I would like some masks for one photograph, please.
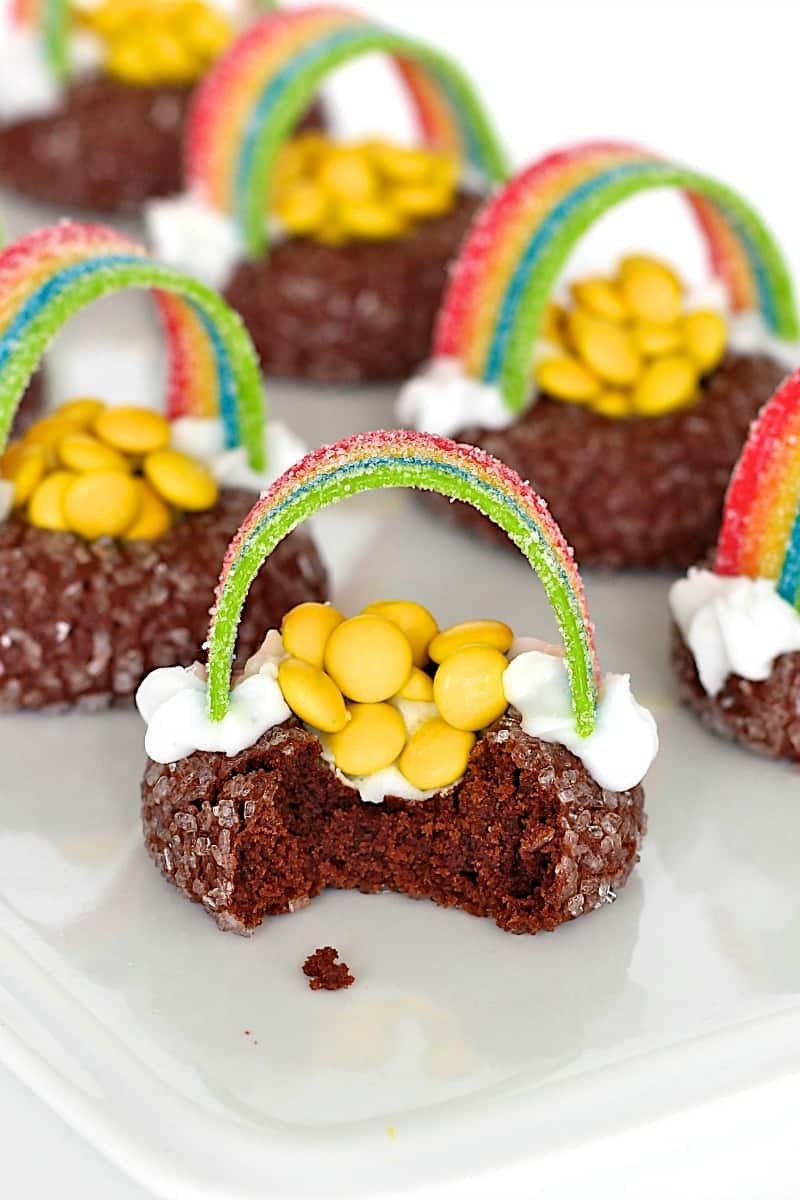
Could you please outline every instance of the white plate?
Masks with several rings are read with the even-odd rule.
[[[100,1151],[157,1196],[190,1200],[394,1195],[412,1186],[432,1196],[484,1172],[479,1189],[520,1187],[551,1160],[658,1116],[800,1069],[800,893],[797,886],[798,774],[714,741],[677,707],[667,661],[666,577],[590,578],[586,581],[604,665],[633,672],[637,693],[659,717],[664,748],[647,784],[650,829],[641,865],[616,904],[547,936],[513,938],[484,921],[397,897],[328,893],[299,914],[271,920],[249,941],[224,934],[162,881],[141,847],[137,794],[142,765],[142,729],[136,715],[5,717],[0,724],[0,1059]],[[541,588],[519,556],[483,546],[429,516],[408,493],[392,492],[352,501],[318,518],[316,531],[335,570],[335,600],[349,612],[379,595],[407,595],[430,605],[441,621],[496,614],[520,631],[549,636],[555,631]],[[92,331],[116,336],[99,360],[86,354],[87,318],[73,326],[55,353],[59,394],[74,386],[105,389],[117,399],[141,400],[156,351],[141,305],[125,297],[91,316]],[[312,442],[389,421],[391,396],[272,387],[273,407]],[[358,977],[354,988],[338,995],[311,993],[299,969],[308,952],[327,943],[337,946]]]

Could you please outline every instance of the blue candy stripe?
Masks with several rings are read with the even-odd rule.
[[[780,596],[790,604],[800,609],[800,511],[797,512],[785,554],[777,589]]]

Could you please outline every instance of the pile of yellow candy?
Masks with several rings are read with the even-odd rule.
[[[724,319],[713,310],[684,311],[684,290],[680,280],[668,266],[651,257],[639,255],[623,258],[615,279],[593,275],[572,284],[570,306],[550,305],[542,335],[559,350],[540,359],[534,372],[538,389],[561,400],[581,404],[608,417],[659,416],[687,406],[697,398],[700,379],[717,367],[725,351],[727,333]]]
[[[189,456],[170,448],[170,423],[158,413],[141,407],[108,407],[96,399],[76,399],[35,423],[22,438],[10,444],[0,460],[0,477],[13,485],[12,508],[39,529],[77,534],[87,540],[108,537],[126,540],[156,540],[170,529],[178,513],[210,510],[217,501],[217,483],[204,465]]]
[[[233,39],[233,28],[221,15],[202,0],[105,0],[98,7],[78,10],[77,15],[80,24],[101,39],[105,47],[105,68],[110,75],[129,84],[141,86],[164,84],[190,84],[201,77]]]
[[[421,149],[406,149],[377,139],[337,144],[316,131],[298,135],[283,147],[277,164],[272,202],[275,213],[289,234],[308,237],[332,246],[355,240],[381,240],[395,238],[409,231],[415,223],[448,213],[454,205],[458,166],[450,156]]]
[[[278,681],[287,704],[299,719],[320,732],[336,766],[348,776],[365,777],[394,765],[413,786],[423,791],[444,789],[462,776],[477,735],[508,708],[502,681],[514,632],[505,624],[491,620],[468,621],[441,631],[429,611],[415,602],[394,600],[374,603],[349,620],[329,604],[303,603],[286,614],[281,630],[286,657],[278,668]],[[406,722],[403,707],[417,719]]]

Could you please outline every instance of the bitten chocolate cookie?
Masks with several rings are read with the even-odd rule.
[[[693,568],[671,588],[670,598],[673,620],[672,658],[682,698],[709,728],[763,754],[800,762],[800,465],[800,370],[784,382],[765,406],[754,425],[730,480],[720,534],[713,560]]]
[[[25,237],[0,254],[0,290],[17,300],[0,342],[0,438],[8,427],[36,354],[72,314],[94,297],[130,286],[151,288],[168,330],[171,376],[167,419],[151,409],[108,406],[96,399],[76,399],[36,422],[6,446],[0,460],[0,712],[79,704],[95,708],[132,696],[142,677],[159,664],[193,662],[203,640],[220,559],[259,491],[272,477],[264,468],[267,455],[273,473],[285,468],[302,450],[286,429],[273,423],[265,428],[262,390],[255,352],[238,319],[217,295],[192,280],[147,259],[143,249],[110,229],[64,223]],[[301,532],[287,541],[255,588],[244,616],[244,655],[257,649],[265,627],[299,602],[324,599],[327,576],[311,539]]]
[[[268,916],[300,909],[327,886],[375,893],[389,890],[493,919],[503,929],[520,934],[547,930],[612,901],[635,865],[645,827],[643,790],[639,787],[620,793],[605,791],[590,778],[581,762],[562,747],[527,736],[513,718],[502,718],[483,735],[459,784],[422,802],[389,797],[379,803],[364,803],[350,785],[340,782],[324,760],[319,739],[294,723],[275,727],[235,758],[197,753],[171,766],[149,764],[142,787],[144,837],[149,852],[166,878],[193,902],[201,903],[223,929],[249,934]]]
[[[204,274],[243,316],[268,371],[292,377],[339,382],[402,379],[429,354],[433,323],[453,258],[486,190],[507,173],[503,154],[473,88],[458,67],[438,51],[353,14],[304,7],[267,15],[224,55],[202,84],[188,124],[184,194],[149,207],[151,237],[161,257]],[[344,142],[313,134],[292,136],[295,120],[326,75],[350,59],[376,49],[394,56],[422,129],[422,145],[411,149],[373,138]],[[251,105],[236,103],[254,76],[262,83]]]
[[[582,585],[569,549],[538,496],[509,469],[481,452],[427,435],[385,431],[353,437],[307,456],[264,494],[248,516],[225,558],[209,632],[207,665],[153,672],[140,686],[136,700],[145,723],[148,761],[141,790],[146,847],[162,872],[187,898],[202,905],[223,930],[251,933],[265,917],[301,908],[326,887],[398,892],[493,919],[501,928],[521,934],[549,930],[613,901],[636,863],[646,820],[641,782],[658,749],[655,721],[631,693],[629,676],[599,675]],[[377,601],[349,619],[330,605],[303,604],[289,612],[238,674],[230,675],[240,605],[254,573],[298,523],[343,496],[391,485],[429,488],[483,508],[525,553],[544,583],[564,637],[564,650],[519,636],[501,620],[471,620],[441,630],[427,608],[408,600]]]
[[[13,59],[17,41],[30,42],[27,87],[32,90],[31,73],[41,73],[40,96],[31,91],[29,106],[10,93],[4,106],[4,82],[0,79],[0,183],[30,198],[57,206],[99,212],[139,214],[146,200],[175,193],[180,188],[184,131],[197,79],[234,36],[234,30],[205,0],[139,0],[135,3],[107,0],[91,10],[72,13],[69,5],[59,6],[54,21],[63,21],[63,28],[18,30],[8,35],[16,41],[0,60],[0,73],[6,73],[5,89],[14,92]],[[47,41],[57,36],[64,48],[59,52],[78,62],[72,77],[64,84],[47,62]],[[316,105],[303,123],[308,129],[322,125],[322,110]],[[80,70],[88,49],[91,55],[84,70]],[[3,120],[4,107],[15,114]]]
[[[508,462],[543,493],[582,564],[606,567],[684,568],[705,554],[717,536],[726,483],[753,419],[786,372],[786,362],[797,353],[798,320],[786,267],[767,229],[746,202],[715,181],[630,146],[601,143],[571,147],[548,156],[521,173],[484,206],[466,240],[439,314],[433,359],[403,391],[398,408],[399,422],[478,445]],[[647,189],[684,187],[708,242],[713,267],[728,303],[701,304],[671,267],[650,255],[629,254],[612,273],[578,277],[556,301],[552,293],[567,258],[591,223],[617,203]],[[489,529],[474,513],[455,505],[448,511],[482,531]]]

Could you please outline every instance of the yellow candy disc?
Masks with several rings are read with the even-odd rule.
[[[686,315],[683,324],[683,331],[686,350],[702,374],[707,374],[717,366],[724,355],[727,335],[725,322],[719,314],[710,310],[699,310]]]
[[[391,194],[392,206],[407,216],[416,219],[424,219],[442,215],[452,207],[452,192],[447,186],[432,183],[425,185],[408,185],[394,188]]]
[[[638,375],[641,365],[640,356],[628,331],[624,328],[576,309],[569,316],[569,333],[575,347],[586,365],[602,379],[616,386],[630,385]]]
[[[434,717],[419,727],[409,739],[398,761],[398,767],[405,778],[415,787],[423,791],[439,790],[456,782],[466,772],[469,756],[476,739],[474,734],[456,729],[449,725],[441,717]]]
[[[484,645],[468,645],[448,656],[438,669],[433,681],[434,699],[444,721],[460,730],[475,732],[488,726],[506,710],[507,704],[503,687],[503,676],[508,665],[505,655],[495,648]]]
[[[555,302],[551,302],[546,309],[540,337],[559,346],[564,346],[565,342],[567,311],[563,306]]]
[[[389,699],[401,690],[408,679],[413,665],[412,650],[409,641],[396,625],[384,618],[373,614],[364,614],[342,622],[334,629],[327,643],[324,660],[325,669],[348,699],[366,703],[374,703]]]
[[[74,421],[55,413],[38,421],[28,429],[24,436],[23,441],[26,446],[35,445],[41,446],[48,454],[48,462],[55,464],[57,447],[63,439],[71,434],[81,432],[81,426]]]
[[[278,681],[286,702],[300,720],[326,733],[336,733],[344,729],[348,722],[348,716],[343,696],[330,677],[322,671],[306,662],[296,658],[288,658],[281,663],[278,670]]]
[[[588,277],[572,284],[570,289],[576,303],[594,315],[614,323],[624,323],[629,315],[624,301],[618,289],[611,281],[601,277]]]
[[[343,231],[348,234],[367,240],[381,240],[395,237],[404,232],[407,226],[402,214],[380,201],[362,201],[349,203],[340,207],[337,212],[337,218]]]
[[[618,419],[631,415],[633,407],[631,393],[613,389],[604,389],[599,395],[592,400],[591,407],[594,412],[612,419]]]
[[[431,163],[431,156],[425,152],[394,145],[385,141],[375,140],[368,143],[365,148],[378,171],[390,181],[406,184],[415,184],[425,181],[430,177]]]
[[[365,157],[355,149],[342,147],[331,149],[324,159],[319,170],[319,180],[322,187],[332,198],[345,202],[354,203],[370,200],[374,197],[378,189],[378,182],[374,171]]]
[[[619,287],[625,302],[634,317],[639,320],[655,324],[673,324],[680,318],[682,303],[682,287],[679,279],[665,264],[649,256],[633,255],[622,260],[619,275]]]
[[[428,609],[415,602],[399,600],[383,600],[371,604],[362,610],[365,613],[372,613],[383,617],[398,627],[405,635],[411,645],[414,665],[418,667],[425,667],[429,661],[428,646],[438,632],[437,623]]]
[[[55,416],[71,421],[84,428],[91,426],[105,410],[106,405],[98,399],[88,398],[79,398],[66,402],[58,407]]]
[[[637,413],[649,416],[659,416],[684,406],[694,398],[697,388],[697,367],[687,356],[675,355],[654,360],[645,370],[638,381],[633,394],[634,407]]]
[[[87,433],[68,434],[58,445],[58,455],[64,466],[79,473],[98,471],[115,471],[126,472],[130,470],[130,465],[124,456],[110,446]]]
[[[285,649],[289,654],[318,668],[322,668],[326,645],[331,633],[344,619],[343,614],[329,604],[307,602],[296,606],[285,615],[281,627],[281,632]]]
[[[480,645],[493,647],[503,653],[509,649],[513,641],[514,634],[510,627],[502,622],[491,620],[478,620],[456,624],[441,632],[434,638],[429,647],[429,655],[433,662],[441,664],[452,654],[468,645]]]
[[[414,667],[408,680],[398,693],[396,699],[431,703],[434,697],[433,688],[433,681],[430,676],[418,667]]]
[[[543,359],[538,365],[535,372],[535,379],[538,389],[559,399],[577,403],[587,402],[601,390],[601,384],[598,378],[577,359],[565,355]]]
[[[392,705],[384,703],[351,704],[349,711],[351,719],[341,732],[330,735],[328,744],[336,765],[345,774],[358,777],[372,774],[385,768],[395,762],[403,749],[406,739],[406,730],[402,716]]]
[[[68,528],[88,540],[95,540],[101,537],[119,537],[128,530],[136,518],[140,502],[140,492],[136,481],[128,475],[120,472],[94,472],[79,476],[64,493],[63,508]]]
[[[123,536],[125,541],[146,540],[155,541],[168,532],[172,525],[172,515],[170,509],[144,479],[135,479],[139,494],[139,510],[132,524],[126,529]]]
[[[283,188],[276,197],[275,210],[277,215],[289,232],[297,236],[303,236],[317,231],[322,227],[329,213],[329,204],[319,187],[315,183],[299,180]]]
[[[204,465],[187,455],[173,449],[162,449],[148,455],[144,462],[144,474],[152,486],[167,502],[180,509],[190,512],[206,511],[214,506],[218,497],[218,485],[208,469]]]
[[[13,508],[18,508],[26,503],[44,476],[47,463],[47,453],[44,447],[17,442],[11,445],[0,460],[0,477],[14,484]]]
[[[56,471],[48,476],[35,488],[28,504],[27,514],[30,524],[38,528],[58,532],[66,531],[70,528],[66,513],[65,498],[77,478],[74,474],[64,471]]]
[[[168,445],[170,436],[169,422],[160,414],[147,409],[134,407],[107,408],[94,422],[94,433],[103,441],[123,453],[138,455],[148,454],[159,450]]]
[[[682,346],[681,331],[679,325],[657,325],[640,322],[633,326],[632,331],[634,342],[641,355],[645,358],[651,358],[674,353],[680,350]]]

